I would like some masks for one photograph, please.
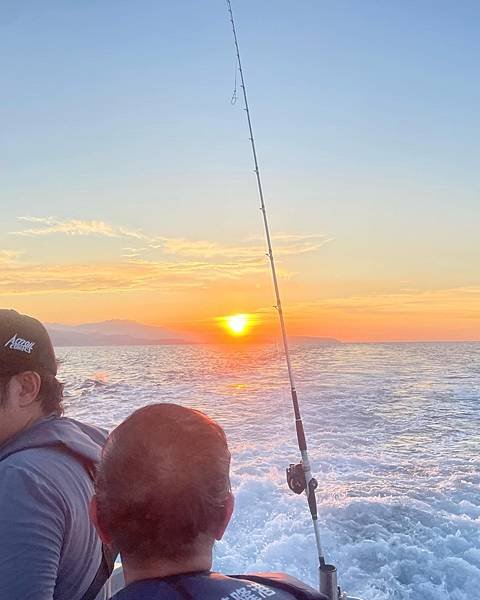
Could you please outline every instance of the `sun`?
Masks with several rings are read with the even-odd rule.
[[[246,314],[239,314],[235,315],[232,315],[225,318],[226,325],[230,333],[236,336],[240,336],[245,334],[247,332],[249,323],[249,316]]]
[[[237,313],[239,314],[227,315],[215,318],[219,326],[230,336],[237,338],[247,337],[247,334],[251,333],[252,329],[258,325],[260,321],[257,315],[252,313]]]

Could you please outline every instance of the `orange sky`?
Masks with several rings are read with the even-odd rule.
[[[256,244],[217,246],[206,253],[207,244],[175,242],[175,251],[168,254],[168,260],[147,260],[135,257],[109,261],[61,262],[49,260],[37,263],[31,259],[39,237],[33,236],[25,240],[31,249],[23,254],[4,253],[0,257],[2,305],[35,315],[45,321],[73,324],[120,318],[191,332],[208,341],[223,341],[231,338],[219,324],[218,317],[240,313],[253,313],[256,322],[248,334],[234,343],[277,339],[279,332],[268,263]],[[322,273],[327,245],[298,237],[286,240],[279,237],[278,267],[288,332],[292,335],[335,337],[344,341],[429,340],[480,340],[480,286],[470,286],[430,289],[400,288],[401,283],[366,281],[332,281],[326,273]],[[62,240],[66,247],[99,243],[87,235],[79,238],[70,236]],[[313,277],[311,271],[301,270],[302,256],[305,261],[318,264],[318,275]]]
[[[0,45],[10,60],[2,75],[8,96],[4,109],[0,235],[0,304],[32,314],[47,322],[82,323],[118,318],[194,332],[205,339],[225,339],[217,317],[238,313],[254,313],[259,320],[246,341],[278,337],[273,295],[241,91],[235,104],[230,101],[235,79],[235,53],[226,11],[215,3],[189,2],[187,22],[184,3],[151,2],[145,10],[126,2],[121,20],[113,3],[66,3],[46,12],[38,2],[11,20],[0,36]],[[433,14],[426,4],[371,3],[378,18],[371,19],[363,3],[283,3],[280,10],[270,11],[267,3],[256,2],[254,16],[248,5],[239,3],[239,28],[256,142],[288,329],[291,335],[329,336],[348,341],[419,340],[480,340],[480,203],[478,199],[479,116],[475,53],[478,36],[469,8],[457,3]]]

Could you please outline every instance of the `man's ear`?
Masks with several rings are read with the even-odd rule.
[[[99,521],[98,514],[97,499],[95,494],[91,500],[89,510],[90,514],[90,518],[101,540],[105,545],[109,545],[112,543],[112,539],[108,532],[103,528],[101,522]]]
[[[25,407],[31,404],[37,400],[41,387],[41,377],[36,371],[25,371],[14,376],[17,392],[18,401],[20,407]]]
[[[217,541],[221,540],[228,525],[232,516],[234,508],[234,496],[230,491],[228,495],[224,505],[224,515],[222,521],[217,529],[215,534],[215,538]]]

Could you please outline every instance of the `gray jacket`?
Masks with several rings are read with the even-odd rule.
[[[71,419],[51,415],[38,421],[34,425],[0,447],[0,600],[80,600],[93,580],[101,561],[101,544],[89,519],[89,502],[93,492],[93,483],[88,471],[98,463],[107,432]]]

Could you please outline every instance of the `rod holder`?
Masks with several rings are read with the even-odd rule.
[[[339,597],[337,581],[337,571],[335,566],[330,564],[325,564],[319,567],[319,582],[320,592],[324,594],[329,600],[338,600]]]

